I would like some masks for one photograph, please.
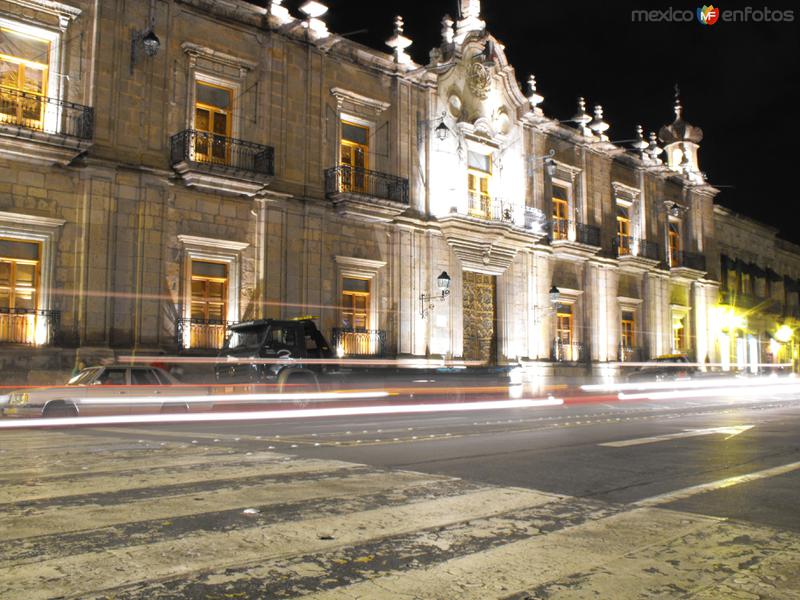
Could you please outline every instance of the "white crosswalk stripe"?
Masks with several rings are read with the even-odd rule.
[[[3,437],[4,458],[10,467],[0,477],[0,598],[113,598],[117,600],[171,598],[317,598],[328,600],[407,598],[638,598],[642,589],[664,597],[675,584],[685,597],[709,598],[709,589],[739,589],[731,577],[746,565],[747,585],[789,599],[800,586],[784,574],[800,557],[800,535],[655,507],[614,505],[520,488],[505,488],[421,473],[384,470],[334,460],[304,459],[256,448],[257,440],[213,448],[115,439],[107,432],[78,434],[67,464],[48,462],[47,441],[69,448],[70,435],[44,431]]]

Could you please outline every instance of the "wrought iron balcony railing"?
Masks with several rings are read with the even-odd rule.
[[[492,198],[488,196],[473,192],[468,192],[468,215],[490,221],[498,221],[516,225],[514,206],[511,202],[504,201],[498,198]],[[529,223],[533,223],[526,214],[525,219],[518,224],[527,228]]]
[[[348,328],[333,328],[331,338],[332,347],[339,356],[347,357],[383,356],[385,352],[385,341],[386,335],[384,330],[364,330]]]
[[[171,164],[174,165],[185,162],[208,167],[247,172],[267,176],[274,176],[274,148],[255,143],[205,132],[188,129],[171,136]]]
[[[636,256],[653,260],[659,260],[659,251],[658,244],[645,239],[632,236],[618,235],[612,239],[612,244],[616,257],[629,256]]]
[[[194,349],[199,350],[220,350],[224,344],[228,327],[236,323],[235,321],[217,320],[209,320],[193,318],[181,318],[176,321],[176,335],[178,346],[184,350]]]
[[[701,271],[706,271],[706,260],[704,255],[696,253],[683,251],[671,251],[669,255],[671,268],[682,268],[680,267]]]
[[[93,136],[93,108],[62,100],[0,86],[0,125],[12,125],[41,132],[77,138],[83,140],[90,140]]]
[[[546,227],[550,241],[567,240],[590,246],[600,247],[600,231],[599,227],[578,222],[560,219],[557,219],[547,222]]]
[[[0,307],[0,343],[20,344],[40,346],[52,344],[59,327],[60,319],[60,312],[55,310],[44,310]]]
[[[325,175],[326,195],[329,197],[336,194],[347,193],[362,195],[407,205],[409,201],[409,184],[407,179],[384,173],[346,165],[340,165],[326,170]]]
[[[552,360],[556,362],[583,362],[585,359],[585,346],[581,343],[576,342],[566,343],[557,338],[553,342],[551,356]]]

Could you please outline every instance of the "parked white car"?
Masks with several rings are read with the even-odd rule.
[[[147,366],[111,365],[86,368],[69,380],[65,386],[30,388],[10,392],[7,404],[2,409],[3,415],[15,417],[63,417],[83,415],[120,415],[151,412],[185,412],[189,410],[186,401],[177,398],[192,393],[167,372],[159,368]],[[175,397],[175,401],[170,402],[169,397]]]

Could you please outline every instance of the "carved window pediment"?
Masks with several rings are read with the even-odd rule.
[[[368,117],[375,117],[386,111],[391,105],[390,103],[375,99],[369,97],[340,87],[332,87],[330,93],[336,98],[338,110]]]

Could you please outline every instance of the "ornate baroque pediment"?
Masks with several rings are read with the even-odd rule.
[[[468,88],[478,99],[485,100],[487,97],[492,86],[492,75],[489,67],[478,60],[474,60],[468,69],[467,76]]]
[[[513,262],[519,252],[528,248],[544,237],[544,233],[536,234],[529,230],[524,230],[504,222],[479,220],[463,215],[453,214],[439,219],[440,226],[445,239],[466,269],[477,272],[494,275],[502,275]]]

